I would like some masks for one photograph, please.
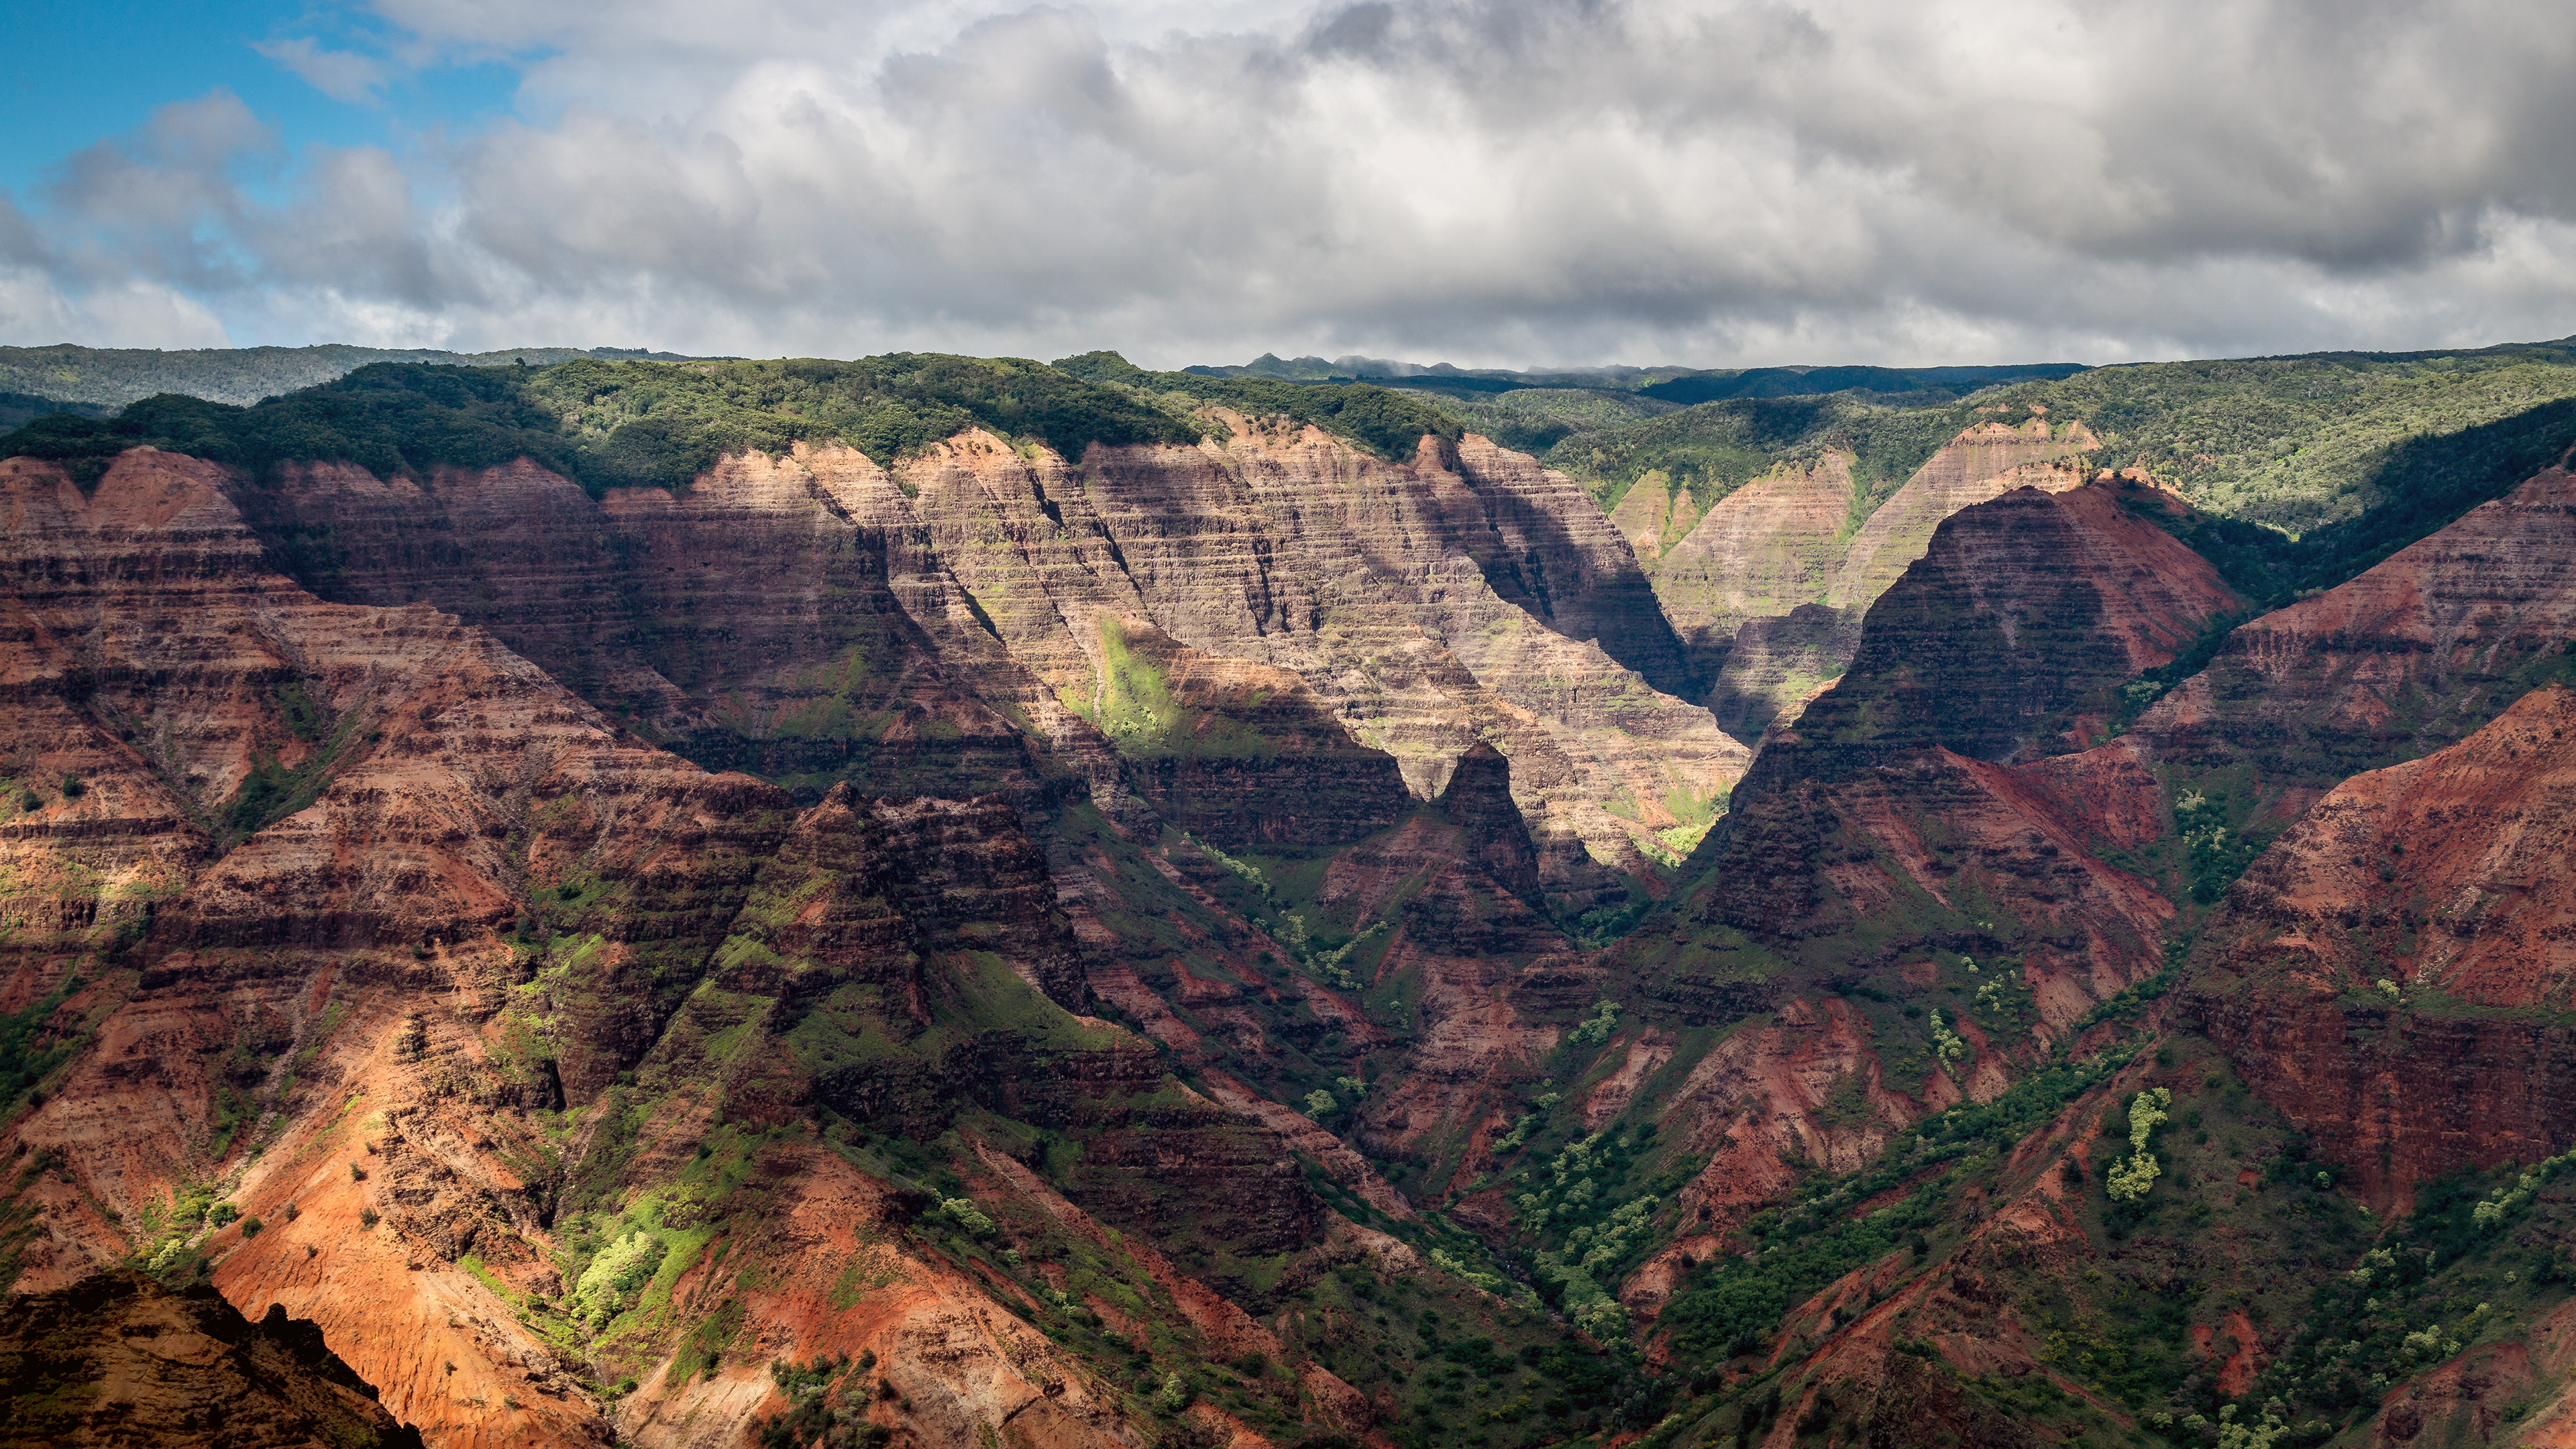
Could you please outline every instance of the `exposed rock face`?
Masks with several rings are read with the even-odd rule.
[[[1823,607],[1841,564],[1854,497],[1849,455],[1830,449],[1812,467],[1783,467],[1716,500],[1683,539],[1653,561],[1653,584],[1703,679],[1714,680],[1728,659],[1739,631],[1749,620],[1782,617],[1802,606]]]
[[[1704,819],[1747,756],[1703,711],[1670,695],[1692,687],[1679,646],[1624,540],[1572,482],[1475,437],[1394,468],[1311,429],[1276,433],[1243,420],[1226,449],[1106,448],[1078,465],[969,432],[885,472],[845,447],[728,460],[683,493],[627,489],[594,503],[567,481],[527,466],[388,483],[342,465],[303,468],[275,488],[237,490],[244,512],[302,580],[329,599],[432,602],[477,625],[703,765],[752,769],[812,798],[841,777],[877,793],[1006,791],[1031,806],[1060,793],[1033,741],[1118,814],[1127,786],[1102,734],[1118,689],[1108,636],[1137,623],[1211,662],[1189,672],[1201,681],[1248,663],[1298,675],[1312,700],[1246,726],[1285,725],[1287,754],[1310,754],[1330,718],[1360,747],[1393,754],[1414,797],[1436,797],[1454,760],[1481,738],[1515,760],[1514,786],[1540,840],[1551,890],[1580,903],[1613,887],[1595,861],[1648,877],[1646,833]],[[1387,824],[1385,804],[1354,799],[1291,833]],[[1199,782],[1220,815],[1223,796],[1263,788],[1243,772]],[[1174,800],[1173,765],[1154,763],[1140,781]]]
[[[1445,1168],[1451,1178],[1464,1178],[1483,1160],[1483,1142],[1509,1125],[1486,1118],[1496,1091],[1522,1078],[1560,1033],[1551,1020],[1593,1002],[1600,970],[1580,956],[1524,899],[1537,885],[1534,859],[1526,843],[1511,845],[1504,761],[1488,749],[1462,759],[1438,815],[1425,811],[1398,830],[1340,855],[1327,868],[1319,904],[1356,921],[1391,921],[1394,932],[1376,967],[1376,984],[1401,983],[1398,999],[1415,1032],[1405,1074],[1391,1090],[1371,1092],[1362,1109],[1362,1140],[1381,1154]]]
[[[2054,427],[2036,414],[2018,429],[1996,421],[1963,431],[1854,528],[1857,495],[1850,454],[1830,448],[1805,468],[1786,465],[1708,505],[1688,535],[1651,558],[1654,589],[1684,642],[1696,679],[1724,728],[1741,738],[1757,736],[1776,716],[1840,673],[1859,637],[1859,618],[1929,548],[1935,528],[1949,515],[2023,487],[2058,492],[2077,487],[2090,476],[2079,460],[2099,442],[2080,422]]]
[[[2564,1008],[2576,987],[2576,757],[2576,692],[2552,686],[2534,691],[2461,744],[2416,761],[2353,777],[2331,791],[2249,871],[2228,900],[2231,918],[2264,927],[2260,953],[2266,963],[2339,989],[2370,987],[2377,976],[2482,1006]]]
[[[2576,692],[2537,689],[2464,742],[2420,760],[2357,776],[2329,792],[2234,886],[2202,952],[2194,998],[2212,1033],[2256,1090],[2313,1133],[2330,1156],[2353,1167],[2377,1198],[2396,1200],[2412,1183],[2466,1166],[2548,1157],[2576,1140],[2576,1039],[2526,1010],[2562,1011],[2576,990],[2576,869],[2568,835],[2576,801]]]
[[[1088,1142],[1076,1193],[1139,1230],[1184,1223],[1235,1252],[1285,1254],[1322,1243],[1322,1212],[1273,1133],[1172,1083],[1147,1044],[1090,1018],[1080,953],[1043,857],[1006,799],[882,801],[840,787],[801,815],[784,792],[744,775],[713,775],[639,741],[490,637],[430,608],[323,603],[270,571],[211,464],[136,450],[84,496],[58,468],[15,461],[3,473],[11,633],[0,644],[16,771],[46,792],[6,835],[14,931],[4,994],[11,1003],[55,1001],[74,1030],[53,1096],[7,1124],[10,1149],[52,1166],[17,1183],[29,1216],[11,1241],[21,1291],[64,1285],[149,1238],[181,1185],[229,1173],[251,1218],[202,1240],[226,1295],[310,1316],[403,1417],[455,1446],[605,1441],[609,1424],[580,1379],[648,1378],[703,1348],[721,1392],[671,1387],[619,1410],[643,1442],[714,1442],[770,1399],[767,1349],[724,1357],[724,1343],[792,1344],[818,1298],[846,1298],[839,1265],[915,1210],[827,1151],[751,1151],[759,1191],[700,1200],[725,1214],[729,1244],[784,1242],[809,1204],[825,1256],[750,1299],[726,1293],[741,1265],[679,1284],[690,1307],[570,1363],[500,1293],[561,1301],[553,1218],[569,1193],[592,1205],[669,1185],[733,1122],[788,1124],[826,1101],[875,1131],[917,1131],[900,1095],[861,1091],[847,1069],[875,1058],[950,1094],[929,1131],[969,1103]],[[1047,1386],[1040,1335],[1015,1325],[979,1354],[949,1342],[991,1297],[955,1271],[894,1255],[883,1270],[933,1290],[834,1326],[822,1342],[870,1341],[926,1412],[910,1421],[926,1442],[972,1444],[995,1395],[1073,1414],[1051,1442],[1104,1442],[1120,1411]],[[533,1109],[570,1109],[584,1136],[553,1137]],[[190,1226],[161,1246],[194,1252]]]
[[[138,1274],[122,1272],[90,1277],[68,1287],[0,1301],[0,1445],[23,1446],[142,1444],[165,1446],[289,1446],[320,1444],[419,1449],[421,1433],[397,1420],[376,1401],[376,1392],[325,1347],[321,1330],[273,1305],[256,1325],[208,1287],[177,1294]]]
[[[2102,843],[2083,813],[2066,808],[2031,767],[2000,767],[1936,749],[1832,783],[1801,781],[1764,795],[1743,813],[1719,865],[1701,918],[1787,942],[1854,932],[1902,931],[1887,946],[2018,952],[2044,1024],[2061,1028],[2098,1001],[2157,968],[2162,932],[2174,909],[2152,884],[2102,862],[2093,853]],[[2127,816],[2157,819],[2159,787],[2153,776],[2113,745],[2093,767],[2096,782]]]
[[[894,482],[854,449],[798,449],[792,456],[727,458],[687,491],[619,490],[596,502],[567,480],[526,463],[478,472],[445,471],[423,483],[381,479],[349,465],[309,465],[270,487],[234,487],[243,512],[300,580],[328,599],[386,605],[427,602],[486,629],[584,695],[712,768],[745,767],[819,791],[836,778],[855,778],[873,789],[957,793],[1002,789],[1033,799],[1044,772],[1021,732],[986,703],[1005,701],[1069,764],[1115,779],[1098,737],[1019,671],[933,556]]]
[[[1149,624],[1103,613],[1098,618],[1107,677],[1102,717],[1140,795],[1162,820],[1229,850],[1309,850],[1353,841],[1392,826],[1414,805],[1394,757],[1358,744],[1301,676],[1283,669],[1201,653],[1173,641]]]
[[[1028,459],[981,435],[955,440],[904,470],[917,510],[956,576],[975,594],[1014,653],[1054,689],[1096,710],[1108,707],[1099,617],[1141,618],[1186,648],[1295,672],[1362,743],[1393,755],[1416,798],[1437,797],[1456,759],[1482,738],[1511,759],[1514,794],[1538,839],[1551,891],[1582,899],[1605,888],[1594,857],[1646,875],[1639,835],[1704,817],[1746,756],[1702,711],[1656,690],[1654,678],[1680,679],[1679,653],[1624,543],[1571,483],[1472,437],[1451,456],[1430,442],[1408,467],[1389,466],[1310,429],[1274,432],[1240,419],[1239,433],[1225,449],[1095,449],[1078,470],[1048,453]]]
[[[1996,900],[2030,933],[2025,970],[2046,1020],[2056,1026],[2153,967],[2169,905],[2152,886],[2095,858],[2102,845],[2134,847],[2163,833],[2160,783],[2125,743],[2062,759],[2002,763],[2072,743],[2046,731],[2096,691],[2170,659],[2206,619],[2236,603],[2208,563],[2133,511],[2173,505],[2162,495],[2113,480],[2058,494],[2023,489],[1957,514],[1942,524],[1925,558],[1874,606],[1852,669],[1789,728],[1775,730],[1729,817],[1694,862],[1716,870],[1700,917],[1779,939],[1805,939],[1915,916],[1929,929],[1967,899]]]
[[[1959,511],[2024,487],[2058,493],[2081,485],[2093,475],[2077,461],[2100,442],[2081,421],[2052,426],[2043,415],[2034,415],[2017,428],[1995,421],[1965,431],[1926,462],[1855,534],[1824,602],[1839,608],[1867,608],[1928,551],[1938,524]]]
[[[1810,774],[1830,777],[1834,767],[1815,753],[1826,748],[1851,763],[1932,742],[1972,758],[1997,761],[2059,753],[2083,740],[2063,729],[2069,715],[2106,687],[2170,661],[2209,620],[2241,605],[2209,563],[2136,511],[2187,507],[2169,494],[2107,479],[2058,494],[2023,488],[1953,515],[1939,526],[1930,551],[1871,607],[1862,643],[1841,683],[1807,708],[1796,725],[1798,763]]]
[[[1674,489],[1664,471],[1658,468],[1637,479],[1610,510],[1609,516],[1642,564],[1652,567],[1662,555],[1692,532],[1704,514],[1688,485]]]
[[[2566,671],[2565,642],[2576,635],[2576,477],[2551,468],[2340,586],[2239,627],[2207,670],[2177,688],[2140,717],[2136,730],[2168,761],[2200,770],[2250,764],[2286,820],[2340,779],[2430,752],[2469,735],[2531,687]]]

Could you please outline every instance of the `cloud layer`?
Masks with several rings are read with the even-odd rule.
[[[564,340],[748,353],[849,355],[909,347],[1047,356],[1108,345],[1155,364],[1236,358],[1264,348],[1499,363],[2077,360],[2491,342],[2576,329],[2576,27],[2544,3],[2146,3],[2142,0],[1821,0],[1804,6],[1603,0],[1055,7],[664,0],[607,8],[569,0],[376,0],[381,54],[284,37],[263,52],[353,102],[408,69],[503,60],[522,76],[518,117],[381,148],[287,150],[262,120],[222,93],[173,104],[144,129],[70,156],[32,197],[0,199],[0,340],[166,345],[315,340],[479,347]]]

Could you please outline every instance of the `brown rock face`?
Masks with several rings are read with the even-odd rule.
[[[2576,875],[2567,837],[2576,797],[2576,692],[2538,689],[2462,743],[2420,760],[2355,777],[2325,795],[2232,889],[2200,955],[2194,1003],[2257,1092],[2301,1124],[2335,1160],[2350,1164],[2378,1197],[2398,1200],[2413,1182],[2461,1167],[2552,1155],[2576,1139],[2576,1095],[2566,1088],[2576,1064],[2576,1040],[2519,1009],[2563,1010],[2576,986]]]
[[[1849,455],[1829,450],[1811,468],[1782,468],[1715,501],[1689,534],[1653,561],[1653,585],[1704,680],[1715,681],[1728,661],[1739,632],[1749,621],[1782,617],[1803,606],[1822,608],[1841,564],[1854,497]]]
[[[2083,813],[2065,808],[2034,767],[2001,767],[1937,749],[1831,783],[1802,781],[1761,797],[1736,824],[1701,918],[1786,942],[1912,923],[1920,945],[1949,941],[1953,950],[1992,951],[2019,935],[2026,977],[2045,1023],[2061,1027],[2104,997],[2157,968],[2162,933],[2173,908],[2151,884],[2097,860],[2098,837]],[[2123,813],[2154,813],[2159,789],[2153,776],[2124,758],[2100,763],[2101,784],[2128,797]],[[1675,984],[1680,999],[1693,994],[1685,978]]]
[[[2140,718],[2136,729],[2167,760],[2201,770],[2250,764],[2287,819],[2319,793],[2352,774],[2414,758],[2466,737],[2535,685],[2565,673],[2564,643],[2576,633],[2576,477],[2552,468],[2329,592],[2295,603],[2238,628],[2209,668],[2168,695]]]
[[[1007,793],[1036,808],[1065,790],[1032,745],[1072,770],[1112,815],[1125,814],[1129,786],[1097,725],[1115,724],[1121,650],[1104,635],[1137,623],[1206,661],[1186,672],[1204,686],[1248,663],[1297,675],[1313,703],[1233,695],[1306,756],[1329,722],[1351,738],[1327,751],[1359,764],[1364,749],[1391,753],[1415,798],[1436,797],[1454,760],[1480,738],[1507,754],[1554,893],[1586,901],[1619,885],[1596,861],[1647,878],[1655,831],[1701,820],[1745,763],[1744,749],[1671,692],[1691,690],[1688,666],[1629,547],[1574,483],[1475,437],[1393,467],[1312,430],[1273,432],[1245,421],[1229,447],[1104,449],[1078,465],[969,432],[900,465],[894,478],[847,448],[728,459],[687,491],[619,491],[596,503],[567,481],[528,466],[387,483],[345,466],[306,467],[274,487],[235,490],[261,536],[317,593],[359,603],[430,602],[484,627],[603,707],[711,768],[751,768],[810,800],[844,777],[873,793]],[[1291,834],[1390,822],[1371,786]],[[1203,761],[1199,792],[1220,815],[1264,777]],[[1148,747],[1141,785],[1178,799],[1170,751]]]
[[[2134,510],[2170,506],[2164,496],[2113,481],[2055,494],[2025,489],[1963,511],[1941,524],[1930,553],[1870,610],[1867,635],[1850,671],[1790,728],[1775,731],[1729,816],[1696,858],[1714,881],[1699,916],[1779,940],[1809,939],[1910,917],[1937,931],[1966,899],[1996,900],[2029,934],[2024,964],[2045,1021],[2061,1026],[2102,996],[2153,969],[2170,905],[2148,884],[2095,858],[2101,845],[2137,846],[2163,833],[2161,784],[2125,743],[2074,756],[2002,762],[2065,747],[2049,728],[2096,691],[2170,659],[2203,620],[2235,604],[2212,568]],[[2009,936],[1986,916],[1976,929],[1990,943]]]
[[[1650,557],[1654,587],[1684,644],[1697,682],[1722,726],[1740,738],[1750,738],[1843,670],[1859,640],[1859,617],[1927,551],[1938,524],[1954,513],[2025,486],[2055,493],[2079,486],[2090,474],[2078,461],[2099,442],[2080,422],[2057,427],[2035,415],[2019,428],[1994,421],[1960,433],[1854,528],[1853,513],[1860,502],[1847,453],[1829,449],[1813,465],[1782,468],[1710,504],[1686,537]]]
[[[569,481],[531,465],[385,481],[347,464],[308,465],[270,486],[234,486],[243,513],[302,583],[330,600],[388,605],[428,603],[484,628],[584,696],[710,768],[751,768],[815,795],[841,777],[878,791],[968,794],[998,788],[1034,800],[1048,787],[1022,733],[986,703],[1005,700],[1069,763],[1115,774],[1096,736],[1009,660],[935,557],[892,479],[853,449],[800,449],[788,456],[726,458],[688,491],[617,490],[595,501]]]
[[[2056,426],[2036,414],[2018,427],[1995,421],[1965,431],[1933,456],[1856,533],[1825,602],[1839,608],[1866,608],[1928,551],[1939,523],[1961,510],[2025,487],[2056,493],[2082,485],[2092,474],[2076,461],[2100,442],[2081,421]]]
[[[2001,760],[2058,754],[2079,740],[2066,734],[2067,716],[2108,686],[2170,661],[2206,621],[2241,605],[2210,564],[2138,512],[2187,507],[2172,496],[2116,479],[2053,494],[2024,488],[1956,514],[1941,523],[1929,552],[1871,608],[1863,641],[1843,681],[1809,707],[1794,730],[1805,748],[1839,748],[1851,758],[1929,741],[1976,759]]]
[[[2264,926],[2264,962],[2339,988],[2370,988],[2377,976],[2484,1006],[2564,1008],[2576,989],[2576,753],[2576,692],[2552,686],[2534,691],[2463,743],[2420,760],[2353,777],[2331,791],[2248,872],[2229,897],[2230,916]]]
[[[147,1444],[158,1446],[295,1446],[319,1444],[419,1449],[423,1437],[376,1403],[376,1392],[325,1347],[321,1330],[273,1305],[256,1325],[208,1287],[177,1294],[138,1274],[122,1272],[90,1277],[69,1287],[0,1301],[0,1446]]]
[[[1106,725],[1138,793],[1164,821],[1229,850],[1310,850],[1356,840],[1394,825],[1414,804],[1393,756],[1358,744],[1300,675],[1274,667],[1201,653],[1172,640],[1149,624],[1102,614],[1097,620],[1108,670]]]
[[[55,1002],[48,1099],[7,1123],[7,1150],[35,1156],[10,1244],[21,1291],[55,1288],[140,1248],[184,1269],[201,1252],[227,1297],[308,1315],[403,1417],[451,1446],[604,1442],[604,1409],[582,1385],[694,1366],[617,1412],[644,1443],[716,1442],[769,1401],[768,1349],[723,1357],[722,1344],[871,1343],[924,1412],[911,1422],[926,1442],[963,1444],[1000,1416],[1063,1431],[1045,1442],[1105,1443],[1120,1411],[1066,1390],[1032,1329],[975,1327],[984,1351],[951,1342],[991,1302],[987,1288],[894,1251],[868,1273],[930,1289],[849,1315],[846,1271],[919,1208],[831,1153],[759,1136],[831,1103],[858,1128],[899,1135],[974,1107],[1085,1141],[1075,1192],[1137,1229],[1188,1221],[1235,1253],[1292,1253],[1323,1241],[1322,1211],[1274,1134],[1172,1083],[1147,1044],[1088,1017],[1081,954],[1046,864],[1007,798],[878,800],[840,786],[800,815],[782,790],[653,750],[487,635],[423,605],[326,604],[270,571],[211,464],[136,450],[85,496],[57,469],[19,461],[0,469],[10,630],[0,641],[0,706],[39,804],[8,823],[9,1007]],[[604,1211],[674,1180],[718,1133],[748,1134],[747,1192],[721,1197],[735,1266],[675,1285],[681,1309],[599,1344],[537,1332],[513,1296],[560,1304],[558,1211]],[[266,1231],[170,1219],[181,1188],[216,1180]],[[754,1265],[773,1289],[746,1297],[725,1290]],[[826,1254],[780,1277],[788,1246],[799,1242]]]
[[[959,438],[904,468],[914,507],[955,576],[972,592],[1013,654],[1051,688],[1107,724],[1114,691],[1100,618],[1137,619],[1199,655],[1248,661],[1297,674],[1358,743],[1393,755],[1417,800],[1438,797],[1456,760],[1481,738],[1511,759],[1514,794],[1538,842],[1550,891],[1585,900],[1612,886],[1594,857],[1643,876],[1650,833],[1705,816],[1746,757],[1703,711],[1657,690],[1655,679],[1679,676],[1678,653],[1624,542],[1571,483],[1471,437],[1453,456],[1434,445],[1397,468],[1310,430],[1273,432],[1244,421],[1227,447],[1097,449],[1077,468],[1045,452],[1028,459],[982,434]]]

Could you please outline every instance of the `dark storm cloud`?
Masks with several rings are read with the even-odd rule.
[[[643,4],[610,14],[569,0],[381,0],[380,16],[408,38],[382,65],[524,56],[523,118],[395,155],[364,149],[305,154],[251,200],[241,170],[276,142],[220,97],[68,160],[0,261],[0,330],[22,335],[97,302],[164,295],[173,319],[213,305],[237,332],[478,346],[554,337],[760,353],[935,347],[1038,355],[1109,344],[1166,364],[1273,348],[1511,362],[2108,358],[2496,340],[2576,330],[2575,28],[2543,4],[2145,4],[2108,0],[1893,4],[1371,3],[1325,7]]]

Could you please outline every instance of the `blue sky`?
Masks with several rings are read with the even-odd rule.
[[[1503,365],[2082,362],[2548,339],[2576,331],[2576,35],[2559,0],[2255,0],[2192,8],[2161,0],[620,0],[356,0],[343,4],[18,2],[0,157],[0,343],[187,346],[334,341],[461,348],[602,343],[759,355],[923,348],[1045,357],[1109,346],[1154,365],[1317,352]]]
[[[328,96],[258,47],[326,37],[337,48],[387,36],[382,24],[342,8],[242,0],[201,0],[197,3],[130,3],[124,0],[15,0],[8,25],[10,50],[22,59],[10,76],[9,123],[0,127],[0,188],[23,198],[33,195],[51,169],[72,152],[144,125],[156,108],[221,88],[237,96],[276,130],[289,151],[311,144],[402,146],[441,124],[472,126],[511,111],[518,73],[507,64],[438,65],[394,77],[372,100],[353,103]]]

